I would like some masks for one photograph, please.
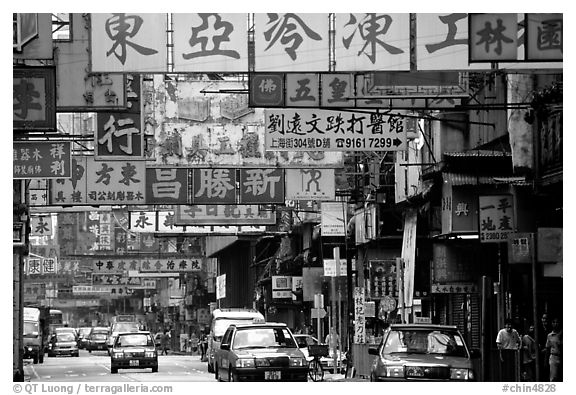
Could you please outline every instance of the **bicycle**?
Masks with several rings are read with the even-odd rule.
[[[329,345],[308,345],[308,354],[314,358],[308,363],[308,374],[312,381],[316,382],[319,381],[323,381],[324,375],[324,370],[319,359],[329,355]]]

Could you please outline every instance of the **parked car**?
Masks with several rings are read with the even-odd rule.
[[[111,373],[114,374],[118,373],[118,369],[138,369],[151,368],[153,373],[158,371],[158,355],[152,335],[146,331],[140,331],[136,332],[121,332],[117,334],[116,338],[111,350]]]
[[[283,323],[256,323],[254,324],[240,324],[230,325],[224,334],[219,348],[216,352],[214,361],[215,376],[218,381],[307,381],[308,368],[306,358],[298,346],[289,328]]]
[[[108,338],[109,333],[107,328],[94,328],[88,337],[86,347],[86,348],[90,354],[93,351],[100,351],[98,350],[108,351],[106,343]]]
[[[308,354],[308,346],[321,344],[316,338],[308,334],[295,334],[294,337],[297,343],[299,348],[304,354],[308,362],[314,358]],[[341,373],[345,372],[346,368],[347,361],[346,357],[346,353],[336,349],[336,362],[337,372]],[[334,356],[333,351],[329,348],[329,355],[325,357],[320,357],[320,362],[323,368],[332,372],[334,368]]]
[[[392,324],[384,334],[382,342],[377,348],[370,348],[368,353],[377,357],[371,366],[370,381],[475,381],[476,377],[472,363],[472,358],[479,356],[477,350],[470,352],[461,334],[455,326],[416,324]]]
[[[79,351],[76,338],[73,333],[67,332],[62,333],[57,333],[52,336],[49,346],[48,356],[53,357],[59,355],[59,356],[66,355],[77,357],[79,357]]]

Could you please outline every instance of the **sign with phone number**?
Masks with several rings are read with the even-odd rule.
[[[278,151],[304,150],[313,151],[349,151],[353,150],[370,151],[397,151],[406,149],[407,132],[415,132],[417,128],[417,120],[400,114],[346,112],[312,109],[289,110],[281,109],[271,109],[265,111],[266,126],[266,149]]]

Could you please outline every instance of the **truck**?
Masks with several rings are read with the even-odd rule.
[[[23,347],[24,351],[23,358],[31,358],[34,364],[43,363],[46,344],[48,340],[48,323],[49,319],[47,311],[45,309],[33,307],[23,307]]]

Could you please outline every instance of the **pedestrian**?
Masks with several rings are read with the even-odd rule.
[[[522,355],[521,359],[522,367],[522,377],[523,381],[527,381],[531,382],[536,381],[535,376],[535,363],[537,351],[538,351],[535,339],[534,338],[534,325],[530,325],[527,333],[523,335],[522,340]]]
[[[208,343],[208,339],[204,329],[201,330],[200,341],[201,361],[203,362],[207,361],[206,355]]]
[[[560,326],[560,322],[558,318],[552,318],[552,331],[548,334],[546,344],[546,353],[549,366],[549,378],[550,382],[557,382],[562,381],[562,360],[563,338],[563,334]]]
[[[519,334],[513,327],[513,320],[509,318],[505,320],[505,327],[500,330],[497,335],[496,342],[498,349],[499,349],[501,378],[502,381],[516,381],[516,376],[515,372],[516,368],[516,357],[521,345],[521,340]]]
[[[549,381],[549,363],[548,359],[546,355],[546,347],[547,335],[551,332],[551,328],[548,315],[545,311],[541,317],[538,330],[538,344],[540,356],[539,365],[539,381],[544,382]]]
[[[169,331],[168,330],[164,330],[164,334],[162,336],[161,340],[162,354],[160,355],[168,355],[168,351],[170,339]]]
[[[326,335],[325,340],[325,344],[328,344],[330,349],[335,351],[338,347],[339,343],[339,336],[337,332],[335,327],[331,327],[329,333]]]

